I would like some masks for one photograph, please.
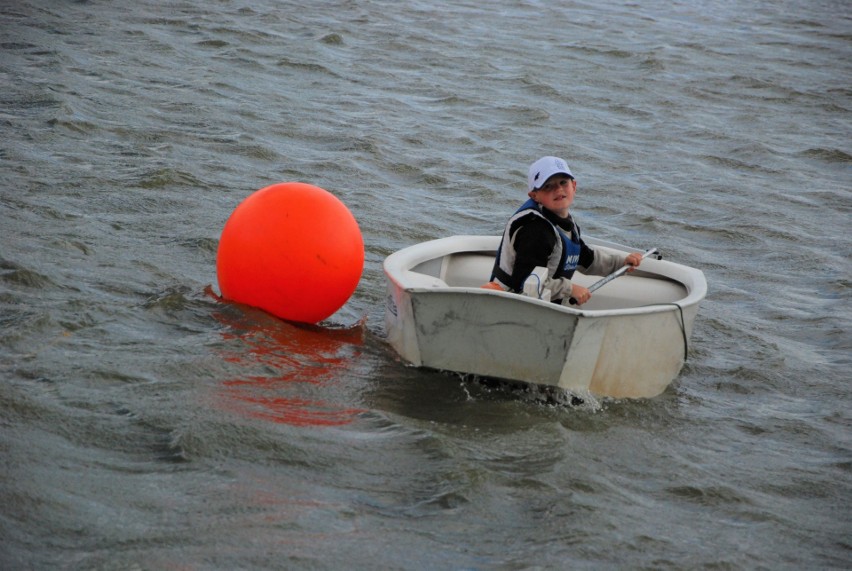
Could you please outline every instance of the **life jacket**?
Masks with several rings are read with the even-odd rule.
[[[562,229],[551,221],[541,212],[540,207],[534,200],[529,199],[519,208],[507,222],[492,272],[491,280],[496,280],[506,287],[510,287],[511,276],[516,256],[514,245],[514,236],[510,236],[510,231],[513,223],[522,217],[532,215],[538,216],[547,221],[553,229],[557,237],[556,244],[549,256],[547,263],[548,277],[571,279],[577,267],[581,251],[580,228],[572,221],[572,229],[570,236]]]

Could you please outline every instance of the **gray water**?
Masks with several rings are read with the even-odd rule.
[[[852,12],[848,1],[714,0],[709,2],[379,1],[140,1],[0,0],[0,541],[0,569],[839,569],[852,567],[850,416],[850,212],[852,205]],[[497,234],[524,196],[527,164],[544,154],[564,155],[579,179],[574,211],[587,235],[662,250],[667,259],[703,269],[709,285],[682,374],[660,398],[569,406],[550,405],[522,393],[403,365],[384,341],[382,260],[391,252],[420,241],[456,234]],[[216,248],[223,225],[238,203],[258,188],[293,179],[331,190],[351,209],[363,232],[367,258],[358,290],[341,310],[317,327],[300,327],[216,298]]]

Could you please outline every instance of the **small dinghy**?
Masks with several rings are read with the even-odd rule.
[[[488,282],[501,237],[497,236],[455,236],[426,242],[397,251],[386,258],[384,268],[388,286],[385,317],[388,341],[403,359],[415,366],[555,387],[572,394],[619,398],[645,398],[659,395],[677,377],[685,361],[694,321],[707,288],[702,271],[664,260],[644,259],[639,269],[611,280],[593,294],[591,300],[582,306],[563,306],[537,297],[539,276],[530,275],[523,294],[481,288]],[[627,253],[638,250],[586,237],[589,246]],[[587,276],[577,272],[572,280],[589,287],[601,280],[601,276]]]

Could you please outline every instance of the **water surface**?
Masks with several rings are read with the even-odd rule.
[[[850,212],[852,25],[847,3],[830,1],[597,2],[384,2],[112,2],[0,2],[0,368],[0,564],[7,569],[638,569],[844,569],[850,565]],[[686,368],[660,398],[565,407],[401,364],[384,340],[382,259],[393,251],[420,241],[456,234],[497,234],[524,196],[527,165],[544,153],[565,156],[580,181],[575,212],[587,234],[640,247],[659,247],[670,260],[702,268],[711,289],[698,317]],[[367,261],[359,287],[346,306],[319,327],[298,327],[216,298],[215,259],[219,233],[236,204],[256,189],[290,179],[331,190],[352,210],[364,234]]]

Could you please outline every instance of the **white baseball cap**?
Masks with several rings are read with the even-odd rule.
[[[565,160],[554,156],[546,156],[539,159],[530,166],[528,174],[528,183],[529,191],[537,190],[552,176],[556,174],[565,174],[573,179],[574,177],[569,168]]]

